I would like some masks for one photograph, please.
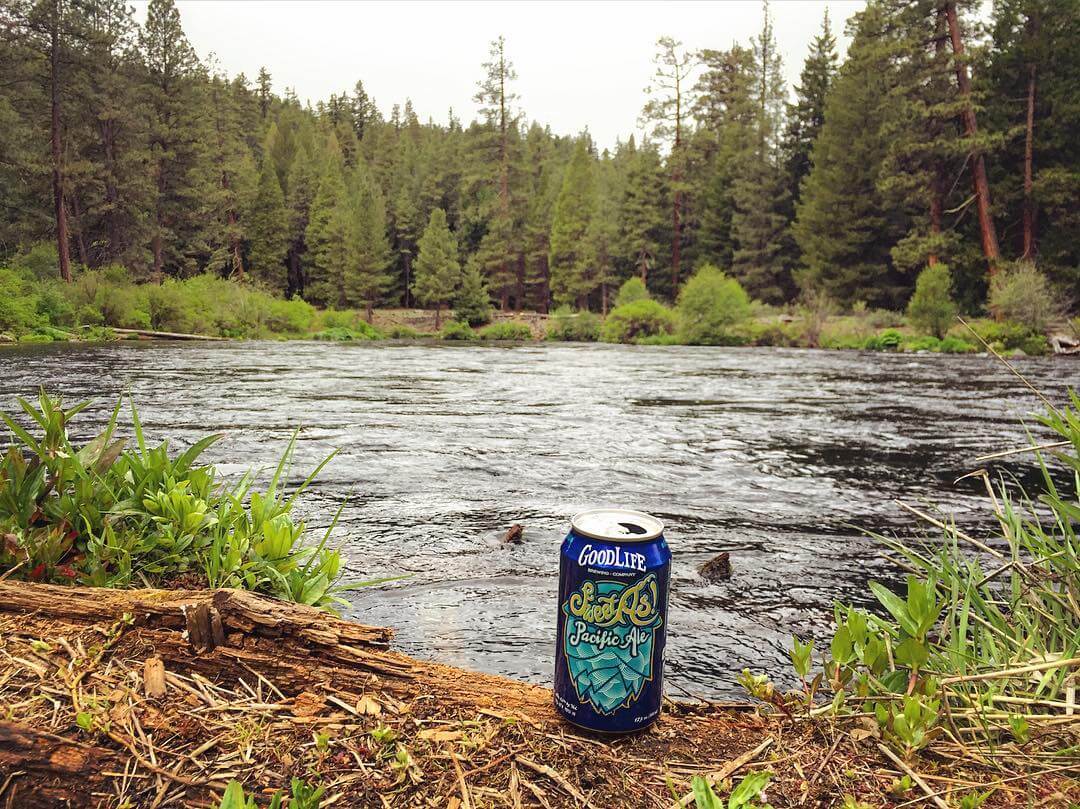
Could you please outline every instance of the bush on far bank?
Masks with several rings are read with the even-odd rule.
[[[547,323],[546,339],[556,341],[593,342],[597,341],[600,337],[602,321],[600,316],[587,310],[575,311],[567,304],[556,309],[550,316]]]
[[[692,345],[721,345],[730,344],[737,339],[732,329],[748,319],[751,313],[750,298],[738,281],[725,275],[719,268],[706,263],[690,278],[680,292],[677,307],[679,334],[683,341]]]
[[[610,312],[601,329],[601,338],[604,342],[621,343],[633,343],[645,338],[674,334],[676,326],[676,317],[672,311],[658,302],[650,299],[639,299],[630,303],[617,307]]]

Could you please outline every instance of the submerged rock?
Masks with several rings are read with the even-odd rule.
[[[699,573],[703,579],[709,582],[715,582],[729,579],[731,575],[731,568],[729,552],[721,552],[712,559],[701,565],[699,569]]]

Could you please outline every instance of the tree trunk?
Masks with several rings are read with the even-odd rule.
[[[372,300],[367,300],[365,308],[365,319],[368,324],[371,325],[373,324],[373,312],[374,306]]]
[[[115,137],[111,118],[101,121],[99,128],[106,172],[105,187],[105,197],[107,204],[107,210],[105,214],[105,229],[108,239],[107,260],[114,260],[119,257],[122,240],[120,232],[117,210],[119,201],[115,178]]]
[[[84,230],[81,207],[79,203],[79,198],[77,193],[73,193],[71,197],[72,203],[72,207],[76,225],[75,231],[77,248],[80,262],[83,267],[89,266],[88,254],[84,234]]]
[[[59,274],[66,283],[72,281],[68,227],[64,197],[64,172],[61,122],[60,73],[60,30],[61,0],[53,0],[50,24],[50,54],[49,58],[50,80],[50,100],[51,110],[50,133],[52,169],[52,186],[54,201],[55,226],[58,254]]]
[[[609,306],[608,295],[609,291],[606,283],[601,284],[601,294],[602,316],[606,318],[608,311],[608,304]]]
[[[1036,86],[1036,66],[1032,63],[1029,68],[1024,157],[1023,201],[1023,244],[1022,259],[1027,260],[1033,259],[1035,248],[1035,209],[1033,197],[1033,144]]]
[[[986,173],[984,155],[978,145],[973,145],[973,177],[984,255],[987,261],[989,274],[992,279],[997,272],[1000,253],[996,230],[991,213],[990,192]],[[977,137],[977,124],[971,97],[971,87],[967,67],[964,61],[965,53],[960,31],[955,0],[947,0],[945,8],[954,57],[958,89],[964,103],[962,117],[966,136],[974,141]]]
[[[299,248],[294,244],[290,249],[288,256],[288,293],[290,297],[293,295],[303,295],[303,281],[300,260]]]
[[[238,219],[235,211],[229,210],[227,217],[230,233],[231,274],[236,281],[243,281],[245,272],[243,265],[241,249],[241,241],[237,234]]]
[[[407,253],[404,257],[405,283],[404,298],[403,304],[405,308],[411,308],[411,256]]]
[[[440,329],[441,325],[441,304],[436,304],[436,313],[435,326],[437,332]]]

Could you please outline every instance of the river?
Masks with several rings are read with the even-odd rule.
[[[737,696],[736,674],[746,667],[791,683],[787,655],[791,632],[828,641],[833,601],[865,603],[867,578],[898,579],[864,529],[913,537],[913,523],[893,500],[935,502],[978,535],[993,527],[976,483],[953,483],[980,455],[1026,442],[1020,419],[1038,409],[1035,397],[992,358],[803,350],[543,344],[513,346],[236,342],[17,347],[0,352],[0,402],[7,411],[42,384],[71,401],[93,397],[94,406],[76,422],[78,436],[91,437],[123,390],[132,391],[149,437],[187,444],[209,431],[228,435],[205,456],[236,476],[249,467],[272,468],[294,428],[303,427],[292,477],[298,480],[332,449],[340,452],[300,504],[311,526],[325,525],[340,502],[346,504],[335,535],[346,556],[348,579],[409,576],[398,582],[349,592],[350,617],[397,628],[396,647],[413,655],[548,684],[551,677],[559,544],[575,511],[605,504],[643,509],[663,518],[674,554],[667,660],[670,695]],[[1078,378],[1069,360],[1024,359],[1019,367],[1056,402]],[[711,585],[700,580],[696,567],[722,550],[731,552],[732,579]],[[523,545],[501,545],[497,537],[514,522],[526,526]],[[1031,465],[1014,461],[1002,469],[1030,478]]]

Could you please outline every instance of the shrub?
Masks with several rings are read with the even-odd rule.
[[[834,312],[836,308],[835,303],[828,293],[821,289],[811,287],[807,287],[802,292],[799,310],[801,316],[804,344],[809,347],[818,347],[821,342],[822,335],[829,318]]]
[[[43,281],[47,280],[51,281],[59,278],[59,262],[57,246],[54,241],[36,243],[14,255],[11,260],[11,268],[23,275],[33,279]]]
[[[675,329],[675,316],[668,308],[651,299],[642,299],[615,308],[609,315],[602,328],[601,337],[605,342],[618,342],[627,343],[634,342],[640,338],[663,334],[672,334]]]
[[[296,439],[291,440],[265,492],[254,492],[251,474],[223,484],[215,467],[196,465],[200,454],[222,436],[211,434],[181,453],[171,455],[167,443],[149,447],[133,409],[134,445],[115,437],[119,403],[104,432],[79,449],[70,444],[67,426],[85,404],[64,411],[59,401],[41,393],[36,406],[19,399],[20,407],[42,430],[35,437],[5,413],[0,416],[17,441],[0,460],[0,528],[5,540],[0,547],[0,573],[32,580],[114,587],[169,583],[186,574],[200,574],[210,587],[239,587],[314,606],[342,603],[332,594],[342,566],[338,551],[325,548],[325,538],[317,545],[304,545],[304,525],[291,516],[294,500],[323,467],[322,463],[292,495],[283,489]]]
[[[679,294],[678,305],[679,332],[684,342],[697,345],[732,344],[731,328],[748,319],[751,309],[750,298],[737,280],[728,277],[714,265],[705,264],[687,282]]]
[[[671,333],[663,333],[642,337],[634,341],[637,345],[663,346],[674,345],[683,345],[685,344],[678,334]],[[730,343],[725,343],[725,345],[740,345],[744,343],[738,342],[739,338],[733,336]]]
[[[880,351],[895,350],[899,348],[903,342],[903,335],[899,332],[893,329],[888,329],[876,335],[869,337],[864,344],[864,349]]]
[[[513,340],[520,341],[533,339],[532,331],[528,324],[518,321],[500,321],[483,328],[479,333],[480,338],[486,340]]]
[[[560,341],[594,342],[600,338],[601,320],[596,314],[586,310],[574,311],[568,305],[557,308],[547,322],[546,339]]]
[[[0,330],[9,331],[17,335],[32,329],[41,323],[41,317],[38,311],[38,297],[34,292],[32,283],[24,274],[12,269],[0,269]]]
[[[951,274],[946,264],[939,263],[922,269],[917,279],[915,289],[907,307],[907,314],[912,324],[919,330],[930,333],[939,340],[945,336],[956,317],[957,308],[951,297]]]
[[[941,346],[941,342],[937,337],[930,335],[921,335],[921,336],[905,339],[902,345],[904,350],[913,352],[922,351],[939,352]]]
[[[947,336],[940,341],[940,351],[943,353],[973,353],[978,350],[975,345],[963,339],[952,336]]]
[[[1011,268],[998,273],[991,285],[989,300],[989,308],[995,315],[1023,325],[1033,332],[1043,332],[1054,321],[1062,316],[1064,307],[1056,297],[1046,277],[1030,262],[1019,262]]]
[[[306,334],[312,326],[316,312],[315,307],[298,297],[287,300],[268,296],[265,323],[266,327],[272,332],[280,334],[297,335]]]
[[[621,285],[616,296],[615,303],[616,308],[642,300],[649,299],[650,296],[645,284],[639,277],[632,277]]]
[[[447,323],[439,334],[439,338],[444,340],[459,341],[469,341],[477,339],[477,334],[468,324],[460,321],[455,320]]]
[[[794,323],[748,321],[739,327],[738,333],[744,337],[747,343],[759,346],[793,347],[799,344],[800,337],[798,325]]]
[[[1045,335],[1036,332],[1024,324],[1006,321],[1000,322],[985,320],[978,320],[969,323],[974,331],[995,350],[1000,352],[1020,350],[1027,354],[1035,356],[1044,354],[1048,349]]]
[[[406,325],[392,325],[385,333],[388,338],[393,339],[417,339],[426,336],[422,333]]]

